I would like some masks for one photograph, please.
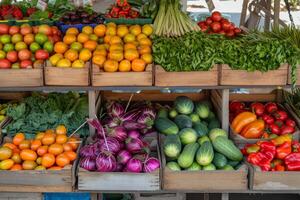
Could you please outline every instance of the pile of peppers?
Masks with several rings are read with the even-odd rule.
[[[247,144],[242,150],[243,154],[247,157],[247,161],[252,164],[259,167],[263,171],[300,171],[300,143],[297,141],[292,141],[292,137],[289,133],[285,135],[282,135],[276,138],[269,141],[260,141],[255,144]]]
[[[117,0],[116,3],[117,4],[112,5],[111,9],[109,11],[106,15],[107,18],[135,18],[139,17],[139,12],[133,9],[132,9],[131,5],[126,1],[128,0]]]

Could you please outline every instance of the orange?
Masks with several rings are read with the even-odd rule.
[[[141,59],[145,61],[147,65],[148,64],[151,64],[153,62],[153,58],[151,54],[143,54],[141,57]]]
[[[61,42],[56,42],[58,43],[55,43],[54,47],[54,51],[57,53],[63,54],[64,53],[67,51],[68,47],[65,43]]]
[[[28,34],[26,34],[23,39],[24,42],[28,45],[29,45],[35,41],[34,36],[34,34],[30,33]]]
[[[119,62],[124,59],[123,51],[121,51],[115,50],[117,51],[113,51],[109,52],[109,56],[108,54],[109,59],[111,59]]]
[[[63,38],[63,42],[68,45],[73,44],[71,43],[76,42],[76,35],[72,34],[66,34]]]
[[[66,135],[57,135],[56,138],[56,143],[58,144],[62,144],[66,143],[68,139]]]
[[[14,161],[10,159],[7,159],[0,162],[0,169],[3,170],[9,170],[12,166],[13,168],[14,162]]]
[[[59,135],[63,134],[63,135],[67,134],[67,129],[64,125],[60,125],[56,127],[55,133]]]
[[[119,71],[122,72],[127,72],[131,71],[131,62],[127,60],[122,60],[119,65]]]
[[[54,143],[55,141],[55,134],[51,133],[45,133],[44,137],[42,139],[42,144],[45,145],[50,145]]]
[[[77,41],[83,44],[84,43],[89,40],[89,36],[88,35],[84,33],[80,33],[79,35],[78,33],[77,40]]]
[[[69,49],[69,50],[65,52],[64,57],[72,62],[78,59],[78,55],[77,51],[73,50],[74,49]]]
[[[40,156],[42,156],[48,152],[48,146],[42,146],[37,149],[37,154]]]
[[[68,34],[78,35],[79,34],[79,30],[77,28],[73,27],[69,28],[68,28],[66,32],[66,36]]]
[[[25,149],[21,151],[20,155],[22,160],[35,161],[37,158],[37,156],[36,152],[29,149]]]
[[[107,35],[104,37],[104,43],[109,44],[112,37],[113,36]]]
[[[131,49],[137,49],[136,45],[133,43],[126,43],[124,46],[125,51],[126,50]]]
[[[22,165],[18,164],[15,164],[9,169],[12,171],[22,170],[23,168],[22,169]]]
[[[93,29],[91,26],[85,26],[83,27],[81,32],[87,34],[87,35],[92,34],[94,30]]]
[[[77,155],[74,151],[68,151],[64,153],[69,159],[70,161],[74,161],[76,159]]]
[[[142,47],[142,45],[151,46],[152,46],[152,41],[148,38],[144,38],[139,40],[139,43]]]
[[[61,154],[63,151],[63,146],[60,144],[55,143],[55,144],[50,145],[48,149],[48,153],[50,153],[56,156],[57,155]]]
[[[5,160],[10,158],[13,154],[13,150],[8,147],[1,147],[0,150],[0,160]]]
[[[127,34],[129,33],[128,27],[126,26],[119,26],[117,29],[117,35],[122,38]]]
[[[138,41],[144,38],[146,38],[148,37],[144,34],[142,33],[138,35],[137,38]]]
[[[54,134],[56,132],[52,129],[49,129],[45,131],[46,134],[50,134],[48,133]]]
[[[99,55],[102,56],[106,57],[107,55],[107,53],[105,49],[97,49],[93,52],[93,56],[94,56],[98,55],[99,57]]]
[[[115,27],[116,29],[117,25],[113,22],[110,22],[105,25],[108,27]]]
[[[141,72],[145,71],[146,63],[144,60],[140,59],[134,59],[132,62],[132,70],[135,72]]]
[[[142,45],[144,46],[139,46],[138,49],[139,53],[142,54],[151,54],[152,50],[150,46]]]
[[[50,170],[61,170],[63,168],[59,166],[53,166],[47,169]]]
[[[129,28],[130,33],[136,36],[140,34],[142,31],[141,27],[139,26],[141,25],[134,25]]]
[[[40,140],[44,137],[45,133],[43,132],[38,132],[35,137],[35,139]]]
[[[109,72],[116,72],[118,69],[118,62],[114,60],[109,60],[111,59],[107,60],[106,60],[104,64],[104,71]]]
[[[97,44],[96,50],[102,50],[102,49],[106,50],[106,45],[104,44],[99,44],[98,46]]]
[[[115,36],[117,33],[116,27],[111,26],[107,26],[106,33],[106,35]]]
[[[11,149],[12,150],[17,149],[17,146],[12,143],[6,143],[2,146],[5,147],[7,147]]]
[[[11,158],[14,162],[15,163],[20,164],[22,161],[20,154],[16,153],[14,153]]]
[[[65,143],[64,145],[63,143],[63,148],[65,152],[70,151],[72,151],[73,150],[71,145],[67,143]]]
[[[92,55],[92,54],[90,50],[84,48],[84,49],[81,50],[79,55],[79,59],[83,61],[87,61],[91,59]]]
[[[37,164],[40,165],[42,161],[42,157],[38,157],[36,161]]]
[[[25,141],[25,137],[24,133],[17,133],[13,138],[13,144],[18,146],[24,139]]]
[[[118,50],[119,51],[123,51],[123,45],[121,44],[112,44],[109,48],[110,53],[112,51]]]
[[[134,35],[130,33],[129,33],[125,35],[123,39],[125,43],[134,42],[136,38],[135,35]]]
[[[48,153],[44,155],[43,154],[41,165],[47,168],[52,167],[55,163],[55,156],[52,154]]]
[[[142,33],[143,33],[148,36],[149,36],[153,33],[153,29],[151,25],[149,24],[145,24],[142,28]]]
[[[97,42],[92,40],[88,40],[90,41],[86,41],[84,44],[84,48],[85,48],[91,51],[95,50],[97,45]]]
[[[36,162],[28,160],[24,161],[22,164],[22,168],[25,170],[32,170],[36,168],[37,166]]]
[[[30,149],[31,142],[28,140],[23,140],[19,145],[19,149],[21,150],[26,149]]]
[[[36,139],[32,141],[31,144],[31,150],[32,150],[36,151],[42,144],[41,140]]]
[[[71,67],[72,64],[70,60],[66,59],[61,59],[57,62],[56,67],[65,68]]]
[[[57,156],[56,159],[56,164],[61,167],[63,167],[69,164],[70,164],[70,160],[68,156],[65,154],[61,154]]]
[[[98,36],[99,37],[103,37],[105,35],[106,31],[106,26],[102,24],[98,25],[94,28],[94,34]]]
[[[70,144],[70,145],[74,151],[76,151],[79,145],[79,139],[74,137],[71,137],[70,139],[69,137],[68,144]]]
[[[122,44],[123,43],[121,38],[118,36],[112,36],[110,39],[110,45],[117,44]]]
[[[137,50],[133,49],[127,49],[129,50],[125,50],[125,54],[124,54],[126,59],[130,61],[134,60],[135,59],[139,58],[139,54]]]
[[[106,59],[106,57],[102,55],[95,55],[94,57],[93,55],[92,62],[97,65],[101,68],[102,68]]]

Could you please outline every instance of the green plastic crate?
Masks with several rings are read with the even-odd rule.
[[[147,24],[152,24],[153,20],[150,18],[137,18],[133,19],[123,18],[105,18],[105,22],[107,23],[112,22],[116,24],[131,24],[129,25],[136,24],[142,25]]]

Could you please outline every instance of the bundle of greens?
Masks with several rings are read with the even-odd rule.
[[[300,88],[296,88],[291,91],[293,92],[289,92],[284,90],[284,98],[285,102],[289,105],[299,118],[300,116]]]
[[[51,129],[56,126],[61,124],[65,125],[68,129],[68,134],[72,133],[75,130],[83,123],[88,115],[88,99],[86,95],[81,95],[77,93],[70,92],[65,94],[61,93],[51,93],[47,95],[43,95],[39,93],[34,93],[30,96],[23,99],[23,100],[18,106],[12,107],[12,106],[7,109],[7,116],[11,117],[13,120],[4,130],[8,135],[13,135],[19,132],[23,132],[27,134],[36,134],[37,131]],[[87,129],[86,127],[77,132],[82,135],[87,133]]]

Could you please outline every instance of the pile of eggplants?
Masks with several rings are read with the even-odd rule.
[[[141,103],[131,106],[127,112],[126,106],[119,102],[113,101],[106,104],[106,112],[103,119],[91,119],[87,122],[96,129],[96,133],[93,138],[93,142],[83,147],[80,152],[81,159],[79,166],[89,171],[108,172],[130,172],[135,173],[152,172],[160,167],[160,163],[158,159],[151,154],[150,144],[145,139],[146,136],[150,134],[156,134],[152,127],[156,115],[156,111],[152,105]]]

